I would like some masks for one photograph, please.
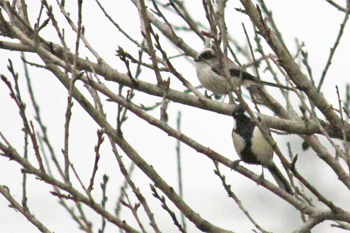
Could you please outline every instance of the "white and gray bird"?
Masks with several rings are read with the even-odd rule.
[[[264,137],[262,133],[256,125],[249,116],[245,115],[245,109],[239,104],[233,111],[232,115],[235,120],[235,127],[233,128],[232,135],[233,143],[236,151],[242,161],[250,164],[254,164],[261,165],[269,170],[273,177],[276,181],[279,187],[291,194],[293,194],[293,191],[289,183],[286,179],[273,161],[273,156],[274,150],[268,142]]]
[[[195,60],[195,65],[198,78],[203,87],[213,92],[216,96],[224,95],[228,93],[228,84],[224,76],[223,72],[224,65],[222,64],[212,48],[207,48],[198,54]],[[242,68],[237,65],[232,61],[228,59],[228,63],[227,65],[230,78],[231,85],[235,88],[242,85],[248,87],[252,84],[259,84],[272,86],[292,90],[292,88],[283,86],[278,84],[268,82],[259,80],[252,75],[242,70]]]

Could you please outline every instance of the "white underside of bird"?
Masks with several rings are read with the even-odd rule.
[[[228,83],[224,77],[213,72],[211,66],[203,62],[196,62],[195,65],[198,78],[203,87],[211,91],[216,95],[223,95],[228,93]]]
[[[264,165],[268,165],[272,162],[273,154],[273,149],[269,143],[263,137],[263,133],[259,130],[255,130],[252,139],[254,139],[250,142],[252,143],[251,147],[253,155],[254,154],[259,154],[259,158],[258,156],[257,159],[260,163]],[[246,145],[246,143],[244,139],[239,135],[233,131],[232,133],[233,143],[236,151],[239,156],[241,158],[241,154],[244,149]],[[255,139],[259,139],[260,140],[255,140]]]

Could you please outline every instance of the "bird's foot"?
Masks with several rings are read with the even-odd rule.
[[[264,180],[264,171],[262,167],[262,172],[260,176],[259,177],[258,181],[257,182],[258,185],[261,185]]]
[[[211,99],[212,99],[213,94],[209,95],[207,92],[207,90],[205,90],[204,94],[206,98]]]
[[[239,164],[241,161],[242,160],[237,160],[233,161],[232,165],[231,170],[236,168]]]

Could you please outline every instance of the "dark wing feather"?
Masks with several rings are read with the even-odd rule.
[[[244,71],[242,71],[238,69],[229,69],[231,77],[240,78],[241,76],[243,81],[247,80],[250,81],[257,82],[257,78],[252,75]]]

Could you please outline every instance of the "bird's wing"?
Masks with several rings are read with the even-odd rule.
[[[239,69],[234,68],[230,68],[232,69],[229,69],[230,75],[231,77],[238,78],[242,78],[243,81],[248,80],[248,81],[257,82],[257,78],[252,75],[246,72]]]

